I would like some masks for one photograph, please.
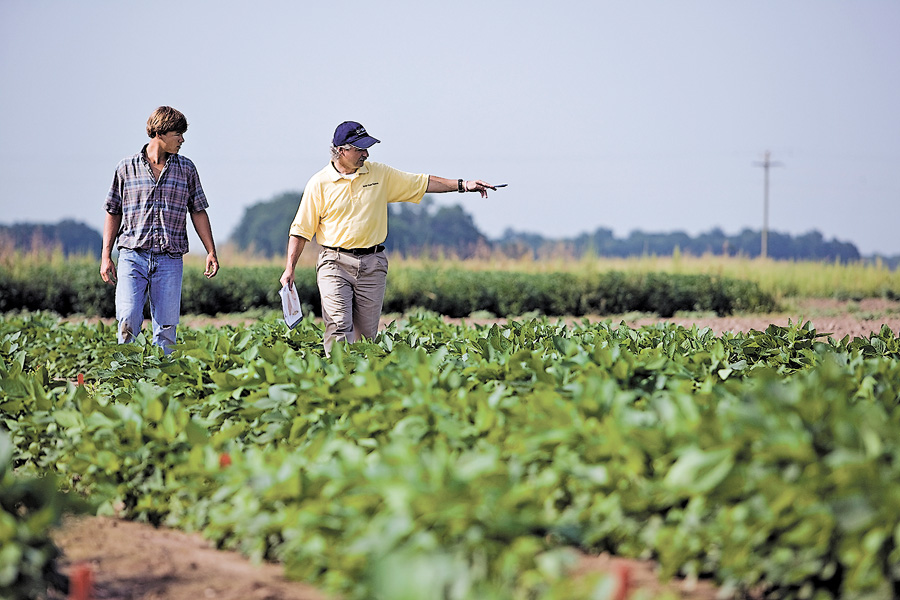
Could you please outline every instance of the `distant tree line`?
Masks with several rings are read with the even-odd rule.
[[[426,196],[420,204],[400,203],[389,205],[389,233],[384,245],[390,251],[409,255],[432,251],[446,251],[462,258],[468,258],[479,248],[488,246],[487,238],[477,229],[471,216],[459,206],[437,207],[430,196]],[[269,257],[282,255],[286,249],[290,225],[295,216],[303,195],[296,192],[285,192],[268,201],[260,202],[246,209],[244,215],[232,235],[231,240],[239,249]]]
[[[735,235],[727,235],[719,227],[693,237],[684,232],[658,233],[635,231],[625,238],[616,238],[611,229],[601,227],[590,233],[584,233],[571,238],[554,239],[533,233],[518,232],[508,229],[499,239],[490,240],[477,228],[472,217],[459,205],[437,206],[431,197],[426,196],[420,204],[399,203],[389,205],[389,233],[385,245],[390,251],[407,255],[440,252],[464,258],[470,257],[482,248],[515,257],[529,255],[537,259],[558,256],[580,257],[589,254],[612,257],[623,257],[647,255],[667,256],[677,252],[699,256],[704,254],[756,257],[761,253],[761,232],[746,229]],[[302,193],[287,192],[247,208],[231,239],[239,249],[258,253],[269,257],[284,253],[290,224],[302,199]],[[816,230],[797,236],[776,232],[768,232],[768,256],[775,259],[860,261],[862,257],[854,244],[833,239],[827,240]],[[879,257],[891,268],[897,267],[899,257]]]
[[[580,256],[590,253],[598,256],[621,257],[648,255],[667,256],[679,252],[696,256],[708,254],[717,255],[756,257],[761,254],[761,232],[745,229],[736,235],[726,235],[719,227],[693,237],[684,232],[648,233],[637,230],[625,238],[616,238],[609,228],[599,228],[592,233],[584,233],[572,238],[557,240],[544,238],[538,234],[520,233],[508,229],[500,239],[494,241],[495,247],[510,255],[530,254],[535,258],[564,254]],[[853,243],[827,240],[817,230],[798,236],[769,231],[767,255],[774,259],[859,261],[862,257]]]
[[[405,255],[440,254],[468,258],[483,250],[502,253],[512,257],[530,256],[536,259],[564,256],[577,258],[586,255],[624,257],[648,255],[667,256],[678,252],[691,255],[718,255],[758,257],[761,250],[761,233],[747,228],[735,235],[727,235],[719,228],[694,236],[678,231],[667,233],[649,233],[638,230],[623,238],[616,238],[611,229],[602,227],[570,238],[552,239],[535,233],[519,232],[507,229],[499,239],[490,240],[477,228],[472,217],[460,205],[438,206],[429,195],[419,204],[400,203],[389,205],[389,232],[385,245],[391,252]],[[289,191],[248,207],[229,240],[240,250],[267,257],[281,256],[285,251],[291,223],[302,200],[302,193]],[[82,223],[66,220],[56,224],[30,224],[0,225],[0,245],[23,250],[59,248],[66,254],[86,254],[100,257],[101,234]],[[770,231],[768,237],[768,256],[774,259],[854,262],[862,260],[872,261],[877,257],[862,257],[854,244],[833,239],[827,240],[816,230],[798,236]],[[899,256],[876,258],[886,265],[895,269],[900,263]]]
[[[32,251],[61,250],[65,256],[76,255],[87,255],[99,258],[101,250],[102,238],[101,234],[87,225],[73,220],[64,220],[55,224],[16,223],[12,225],[0,225],[0,247],[13,249],[26,252]]]

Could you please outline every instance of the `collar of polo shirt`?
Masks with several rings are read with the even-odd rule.
[[[342,179],[353,179],[362,174],[367,174],[369,171],[367,164],[365,163],[358,169],[354,173],[350,174],[343,174],[338,171],[333,162],[331,162],[332,170],[332,182],[336,182]]]

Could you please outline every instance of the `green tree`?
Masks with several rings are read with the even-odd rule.
[[[290,191],[280,194],[270,200],[259,202],[247,208],[241,220],[231,236],[231,241],[241,250],[254,252],[269,257],[283,254],[287,245],[290,226],[295,216],[302,198],[302,193]]]
[[[427,195],[418,205],[406,203],[389,204],[389,232],[385,245],[389,250],[400,253],[413,254],[426,250],[443,249],[463,258],[471,257],[479,245],[487,244],[487,238],[479,231],[470,215],[459,205],[446,206],[435,209],[433,199]]]

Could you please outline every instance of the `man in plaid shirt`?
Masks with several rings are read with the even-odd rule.
[[[216,275],[219,267],[209,218],[206,211],[208,204],[193,161],[178,154],[188,125],[183,113],[163,105],[155,110],[147,121],[147,133],[151,140],[138,153],[119,162],[107,198],[100,272],[103,281],[116,286],[116,313],[119,343],[131,342],[140,331],[143,319],[143,308],[149,293],[154,343],[170,353],[176,338],[176,328],[179,321],[183,265],[182,257],[188,250],[186,220],[188,213],[207,252],[205,275],[210,278]],[[116,239],[119,253],[118,271],[110,256]]]

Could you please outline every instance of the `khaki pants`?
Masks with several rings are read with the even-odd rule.
[[[335,341],[342,340],[354,342],[363,337],[373,339],[377,333],[383,304],[389,260],[383,251],[361,256],[357,256],[329,249],[322,249],[317,260],[317,282],[321,298],[323,315],[326,326],[324,337],[325,353],[329,354]]]

